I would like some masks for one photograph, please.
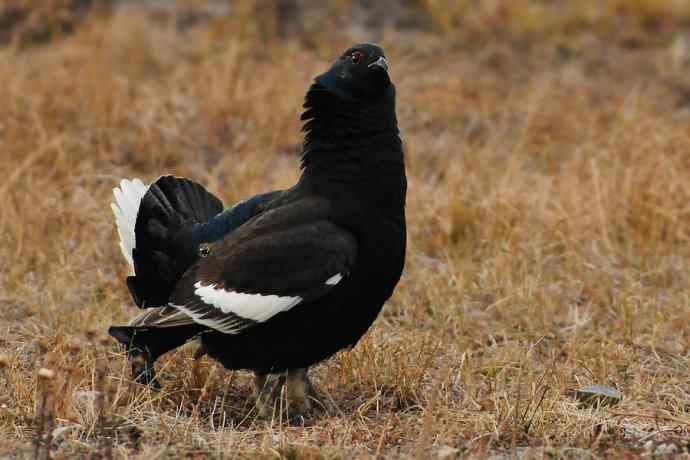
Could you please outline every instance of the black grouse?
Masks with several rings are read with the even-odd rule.
[[[316,77],[306,95],[302,117],[305,135],[299,181],[291,188],[258,195],[224,210],[221,201],[191,180],[164,175],[148,187],[138,179],[121,181],[113,205],[123,253],[135,272],[126,281],[135,303],[145,311],[126,326],[112,326],[108,332],[127,347],[137,381],[156,384],[153,363],[160,355],[198,337],[204,351],[230,369],[254,370],[259,409],[270,410],[281,385],[286,384],[289,407],[300,413],[311,407],[310,399],[316,396],[307,377],[308,367],[347,347],[353,347],[372,324],[399,281],[405,261],[406,239],[405,205],[406,181],[403,151],[395,113],[395,89],[389,78],[387,61],[381,48],[372,44],[357,44],[343,53],[326,73]]]

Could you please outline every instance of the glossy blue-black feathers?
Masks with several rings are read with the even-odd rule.
[[[366,43],[346,50],[326,73],[318,76],[307,92],[302,117],[305,133],[299,182],[289,189],[258,195],[223,212],[215,196],[201,194],[188,184],[175,185],[176,178],[154,184],[143,199],[136,224],[135,283],[133,294],[139,306],[163,305],[152,322],[141,316],[129,329],[115,328],[113,334],[145,351],[149,341],[155,351],[145,355],[148,363],[186,338],[198,335],[209,354],[230,369],[245,368],[264,373],[307,367],[358,341],[371,325],[399,281],[405,262],[406,239],[405,200],[407,187],[404,157],[395,111],[395,89],[390,79],[383,49]],[[246,307],[234,308],[233,299],[253,297],[269,313],[256,319]],[[285,308],[269,309],[266,299],[296,299]],[[204,198],[204,203],[188,198],[183,190]],[[179,311],[192,316],[180,320]],[[221,328],[230,321],[237,328]]]
[[[257,211],[258,207],[276,196],[277,192],[268,192],[246,199],[219,213],[206,222],[193,225],[191,233],[191,246],[197,248],[204,243],[209,243],[220,239],[233,231],[250,219]]]

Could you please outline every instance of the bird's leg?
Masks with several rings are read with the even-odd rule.
[[[149,353],[135,348],[131,348],[128,353],[131,361],[132,369],[132,374],[136,382],[141,384],[148,385],[157,390],[161,388],[161,386],[156,377],[154,365],[154,361]]]
[[[260,416],[265,417],[272,415],[275,407],[280,407],[280,401],[281,391],[285,383],[286,379],[285,375],[276,376],[272,376],[268,374],[263,374],[255,373],[255,378],[254,395],[256,399],[255,405]]]
[[[193,356],[193,358],[195,361],[200,359],[207,354],[208,350],[207,349],[203,343],[200,343],[199,347],[195,352]]]
[[[308,377],[308,368],[297,368],[288,371],[286,381],[288,406],[291,413],[290,415],[302,415],[312,410],[316,406],[324,407],[322,401]]]
[[[263,374],[255,373],[254,384],[254,397],[258,399],[258,398],[262,393],[266,385],[268,378],[267,374]]]
[[[256,398],[256,406],[260,416],[264,417],[272,415],[276,408],[281,409],[281,399],[282,387],[286,388],[287,409],[290,416],[298,416],[309,412],[315,407],[324,407],[321,399],[308,378],[308,368],[291,369],[285,374],[278,376],[270,376],[266,374],[255,374],[255,381],[254,394]]]

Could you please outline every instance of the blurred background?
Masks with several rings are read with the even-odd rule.
[[[460,46],[479,46],[489,41],[504,40],[516,43],[548,38],[571,39],[580,34],[593,34],[603,39],[626,42],[630,46],[641,46],[649,40],[657,46],[689,23],[690,4],[683,0],[513,0],[384,0],[373,2],[358,0],[327,0],[320,2],[301,0],[4,0],[0,5],[0,41],[21,46],[45,42],[72,33],[91,17],[128,13],[135,9],[160,22],[172,22],[177,29],[182,30],[205,24],[217,28],[237,26],[233,32],[268,41],[276,38],[301,40],[313,47],[326,40],[362,36],[379,41],[388,33],[435,33]]]
[[[518,449],[527,456],[619,457],[689,452],[690,267],[690,1],[684,0],[235,0],[0,0],[0,359],[0,381],[11,391],[0,394],[0,452],[31,451],[44,394],[60,394],[50,409],[56,430],[49,443],[54,455],[85,456],[111,448],[120,457],[149,457],[163,450],[171,456],[233,452],[251,457],[321,458],[457,456],[507,458]],[[148,182],[165,173],[192,177],[230,204],[256,193],[292,185],[299,175],[301,103],[310,82],[353,42],[376,41],[385,48],[397,90],[397,114],[405,146],[408,178],[408,255],[403,279],[371,331],[353,351],[340,354],[314,370],[314,379],[339,409],[302,428],[273,425],[252,419],[250,376],[227,372],[210,360],[192,361],[193,346],[161,360],[163,393],[155,394],[132,384],[122,351],[104,334],[108,326],[134,316],[109,204],[113,188],[122,177],[138,177]],[[573,390],[587,384],[607,385],[624,395],[615,409],[583,406],[572,397]],[[56,371],[50,383],[36,378],[41,366]]]

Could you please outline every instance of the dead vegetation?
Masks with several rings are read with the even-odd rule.
[[[300,104],[308,83],[348,43],[367,38],[352,32],[319,36],[318,46],[304,47],[299,37],[281,39],[244,18],[234,16],[182,30],[133,9],[88,19],[69,35],[37,47],[0,49],[0,438],[0,452],[28,457],[147,458],[163,454],[173,457],[320,458],[511,456],[571,458],[685,454],[690,450],[690,297],[690,31],[684,2],[628,1],[628,11],[604,10],[603,20],[563,32],[557,14],[526,0],[516,3],[545,12],[528,35],[515,9],[494,17],[477,6],[464,18],[490,17],[516,33],[500,34],[482,27],[410,32],[386,31],[380,41],[387,48],[398,89],[398,115],[407,150],[409,249],[405,277],[370,334],[353,351],[340,354],[315,369],[314,379],[325,392],[332,407],[301,425],[257,419],[252,409],[250,375],[227,371],[210,360],[193,361],[194,344],[161,360],[163,391],[154,392],[132,383],[123,354],[105,333],[109,324],[131,317],[134,309],[123,282],[127,270],[119,252],[110,208],[111,190],[122,176],[152,180],[164,171],[195,178],[230,203],[251,194],[291,184],[298,174]],[[579,404],[572,391],[588,384],[608,385],[624,395],[621,404],[606,407]],[[420,2],[432,15],[443,2]]]

